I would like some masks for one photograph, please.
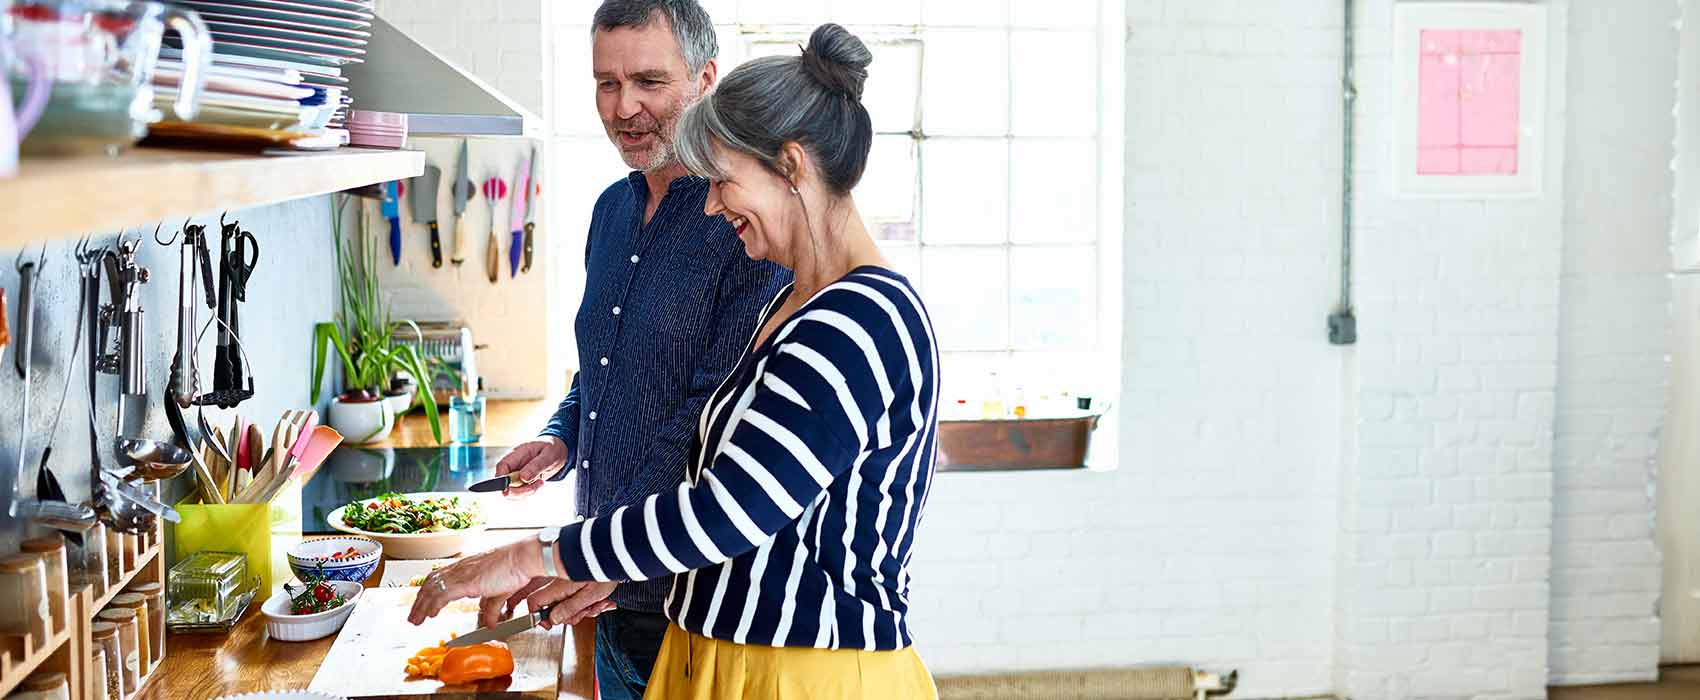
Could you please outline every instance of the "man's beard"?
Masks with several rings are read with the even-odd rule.
[[[618,145],[619,131],[651,132],[655,138],[654,149],[647,159],[637,162],[631,161],[637,154],[627,152],[622,146],[621,154],[628,166],[643,172],[654,172],[668,167],[677,162],[676,150],[674,140],[674,130],[684,110],[700,98],[700,93],[692,92],[678,108],[656,120],[644,115],[628,120],[616,119],[611,126],[611,135]]]

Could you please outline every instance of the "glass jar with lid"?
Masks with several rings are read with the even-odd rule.
[[[66,674],[59,672],[41,671],[26,677],[11,695],[7,696],[7,700],[69,700],[69,688]]]
[[[122,700],[124,695],[123,691],[122,670],[123,657],[119,641],[119,627],[114,622],[98,621],[91,626],[91,634],[94,646],[102,651],[106,659],[105,673],[104,677],[96,679],[96,685],[102,687],[104,692],[95,694],[95,700]]]
[[[49,637],[49,607],[46,597],[45,567],[38,556],[23,554],[0,559],[0,632],[31,635],[30,650],[44,647]]]
[[[150,656],[155,666],[159,665],[165,656],[165,648],[166,614],[164,588],[160,583],[151,582],[133,585],[127,591],[145,596],[149,638],[148,641]]]
[[[45,567],[46,589],[53,629],[64,629],[66,622],[66,606],[69,595],[66,543],[63,535],[55,533],[50,535],[26,540],[20,544],[20,552],[39,555]]]
[[[104,524],[97,522],[93,527],[83,533],[82,544],[72,549],[71,563],[72,581],[77,584],[90,586],[95,597],[104,596],[110,586],[105,554],[106,537]]]
[[[138,630],[135,611],[123,608],[110,608],[98,614],[97,620],[116,624],[119,645],[122,695],[128,697],[137,691],[141,674]]]
[[[105,686],[107,670],[107,659],[104,648],[97,643],[92,647],[90,658],[91,677],[87,684],[93,686],[97,692],[91,696],[92,700],[108,700],[105,691]]]
[[[137,653],[139,674],[144,677],[150,673],[155,664],[151,650],[151,637],[145,596],[137,593],[125,592],[117,595],[112,598],[107,610],[125,609],[132,611],[135,615],[138,643]]]

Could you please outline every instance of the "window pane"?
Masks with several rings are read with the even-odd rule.
[[[744,58],[746,61],[756,58],[775,55],[782,56],[798,56],[800,52],[798,41],[780,40],[773,39],[771,35],[764,35],[761,40],[749,43],[746,49]]]
[[[1046,135],[1091,136],[1098,133],[1098,85],[1097,34],[1093,32],[1052,32],[1018,31],[1012,34],[1013,55],[1022,57],[1012,65],[1013,117],[1012,132],[1019,135]],[[1059,105],[1067,105],[1075,107],[1065,114]]]
[[[863,103],[869,111],[875,130],[879,132],[907,132],[918,127],[918,101],[921,55],[919,42],[877,43],[870,47],[874,56],[864,94]]]
[[[830,15],[822,16],[834,22],[852,27],[853,32],[856,25],[913,25],[919,22],[920,13],[918,0],[832,0],[832,10]]]
[[[776,24],[808,24],[812,27],[820,22],[826,15],[826,4],[824,0],[738,0],[739,23]]]
[[[1066,27],[1071,28],[1096,27],[1099,20],[1100,0],[1044,0],[1044,2],[1030,2],[1018,1],[1013,3],[1011,24],[1020,27],[1058,28]]]
[[[699,3],[709,15],[712,21],[717,24],[728,24],[738,20],[737,10],[738,0],[699,0]],[[726,44],[722,43],[722,53],[726,49]]]
[[[915,237],[914,207],[917,173],[914,153],[915,141],[909,136],[880,136],[875,139],[867,169],[854,194],[855,201],[876,239],[913,241]]]
[[[920,247],[911,244],[882,242],[880,246],[881,251],[892,269],[908,278],[912,286],[921,289]]]
[[[933,139],[923,143],[922,166],[924,177],[922,209],[924,220],[921,236],[927,244],[969,243],[1001,243],[1006,242],[1008,158],[1008,141],[1001,139]]]
[[[1012,182],[1010,239],[1015,242],[1038,243],[1092,242],[1097,240],[1098,168],[1096,143],[1092,141],[1029,140],[1017,139],[1011,143],[1011,164]]]
[[[1091,348],[1097,336],[1095,324],[1096,248],[1088,246],[1062,248],[1017,246],[1011,249],[1012,290],[1011,294],[1012,346],[1021,349],[1048,350],[1083,350]]]
[[[928,25],[937,26],[971,26],[975,27],[1004,26],[1009,18],[1008,0],[925,0],[921,3],[924,7],[923,22]],[[1030,3],[1035,0],[1022,0]]]
[[[718,25],[715,27],[719,49],[717,60],[719,77],[723,78],[733,69],[744,61],[747,48],[737,25]]]
[[[958,30],[933,30],[926,33],[923,60],[923,109],[925,129],[931,135],[1004,135],[1008,128],[1009,82],[1007,78],[1008,62],[1008,36],[1002,31]]]
[[[1008,286],[1005,248],[929,248],[922,251],[923,293],[941,350],[997,350],[1005,348],[1009,338],[1007,312]]]

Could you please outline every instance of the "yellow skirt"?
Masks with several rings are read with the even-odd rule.
[[[646,700],[755,700],[763,699],[808,700],[932,700],[938,698],[933,679],[913,647],[895,651],[875,651],[777,647],[742,644],[709,638],[669,625],[645,694]]]

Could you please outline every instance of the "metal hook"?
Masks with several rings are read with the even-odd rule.
[[[225,221],[228,210],[221,212],[219,220],[221,231],[225,229],[229,226]],[[239,225],[239,222],[236,223]]]
[[[14,264],[15,270],[21,274],[26,266],[33,264],[38,272],[42,269],[45,263],[47,250],[47,244],[43,243],[41,252],[35,263],[26,263],[24,259],[27,252],[27,246],[21,249],[15,259]]]
[[[159,233],[163,225],[163,221],[156,225],[156,229],[153,236],[156,243],[162,246],[169,246],[174,245],[179,238],[181,233],[181,229],[177,232],[173,234],[170,240],[160,240]],[[186,220],[184,226],[187,226],[189,220]]]

